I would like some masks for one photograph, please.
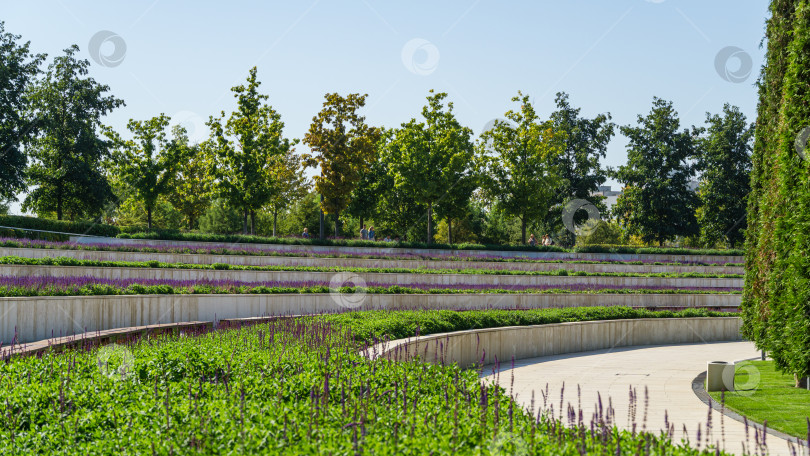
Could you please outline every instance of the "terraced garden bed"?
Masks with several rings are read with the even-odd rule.
[[[416,260],[441,261],[461,261],[552,263],[659,265],[718,266],[742,266],[742,257],[733,261],[703,262],[685,259],[666,261],[661,261],[638,259],[584,259],[575,255],[557,256],[551,259],[536,258],[498,254],[497,252],[487,253],[473,253],[467,252],[445,253],[437,252],[416,254],[403,252],[387,252],[381,249],[374,253],[362,253],[340,248],[318,252],[300,249],[280,249],[271,247],[241,246],[230,244],[188,244],[181,246],[159,245],[134,243],[128,244],[57,242],[10,238],[0,238],[0,247],[98,251],[165,253],[207,255],[231,255],[332,258]]]
[[[279,282],[259,281],[255,282],[228,280],[108,279],[89,276],[65,277],[31,276],[0,276],[0,297],[29,296],[76,296],[99,295],[162,294],[299,294],[339,292],[349,294],[359,293],[376,294],[448,294],[489,293],[502,294],[525,293],[600,293],[623,294],[737,294],[741,292],[740,287],[678,287],[656,286],[632,286],[620,288],[608,285],[588,284],[550,285],[515,285],[505,288],[501,285],[479,284],[410,284],[403,286],[395,284],[370,282],[362,287],[348,284],[338,287],[328,281],[297,281]]]
[[[36,357],[13,357],[0,365],[0,400],[7,412],[0,415],[0,451],[4,454],[115,454],[248,453],[419,454],[625,454],[716,455],[714,448],[695,450],[663,433],[622,431],[614,427],[617,421],[610,408],[591,418],[567,420],[544,407],[544,411],[533,417],[514,402],[507,386],[478,383],[478,372],[450,366],[424,364],[417,360],[397,363],[365,358],[358,353],[379,338],[400,338],[417,326],[422,333],[496,323],[571,321],[578,319],[623,318],[678,316],[671,313],[654,314],[624,309],[590,309],[506,314],[489,311],[476,314],[416,313],[350,314],[278,321],[254,326],[219,330],[202,330],[182,336],[165,335],[154,339],[131,339],[117,345],[46,353]]]

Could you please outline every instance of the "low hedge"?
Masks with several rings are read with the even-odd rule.
[[[13,230],[4,229],[3,235],[9,235],[14,237],[29,236],[33,233],[25,230],[34,230],[51,231],[63,233],[84,234],[89,235],[109,237],[114,237],[120,234],[119,228],[115,226],[89,221],[81,221],[77,222],[61,220],[63,221],[33,217],[10,215],[0,215],[0,226],[17,228]]]
[[[384,339],[391,340],[440,333],[478,329],[549,324],[584,321],[663,318],[730,317],[730,313],[698,309],[687,309],[679,311],[657,311],[620,306],[605,306],[552,309],[506,310],[493,309],[460,311],[446,310],[370,311],[351,312],[312,317],[318,320],[352,328],[353,337],[358,342],[372,344]]]
[[[200,233],[186,233],[172,230],[170,231],[156,231],[132,233],[123,232],[117,237],[131,239],[183,241],[229,243],[260,244],[308,245],[331,246],[370,247],[419,248],[469,250],[517,251],[538,252],[601,253],[640,254],[706,255],[719,255],[740,256],[745,253],[740,249],[699,249],[677,248],[641,247],[614,245],[595,245],[576,247],[569,249],[557,246],[500,245],[496,244],[455,244],[411,242],[384,243],[380,241],[368,241],[352,239],[307,239],[295,237],[269,237],[246,235],[224,235]]]
[[[651,272],[598,272],[572,271],[567,269],[526,271],[522,270],[461,268],[457,269],[441,268],[367,267],[323,266],[293,266],[289,265],[257,266],[235,265],[224,263],[205,264],[191,263],[167,263],[154,260],[146,261],[108,261],[79,259],[68,257],[25,258],[16,256],[0,256],[0,264],[32,266],[60,266],[83,267],[183,269],[283,272],[335,272],[438,275],[444,274],[481,275],[546,276],[629,277],[690,278],[743,278],[743,274],[726,274],[687,272],[682,273],[674,272],[655,273]]]

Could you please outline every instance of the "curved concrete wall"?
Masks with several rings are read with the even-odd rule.
[[[0,298],[0,343],[9,344],[17,334],[17,342],[26,343],[48,338],[116,328],[194,321],[211,321],[227,318],[242,318],[262,316],[297,315],[354,310],[448,309],[453,310],[488,309],[517,309],[594,306],[623,306],[657,308],[705,307],[716,308],[737,308],[741,300],[740,295],[640,294],[508,294],[422,295],[380,295],[302,294],[298,295],[162,295]]]
[[[499,285],[505,287],[515,286],[584,285],[601,285],[621,288],[638,286],[683,288],[688,287],[713,288],[735,287],[742,288],[744,279],[712,278],[629,277],[514,275],[470,274],[367,273],[347,273],[347,277],[359,277],[367,283],[399,285],[405,286],[415,284],[440,285]],[[19,276],[75,277],[86,276],[109,279],[235,280],[240,281],[291,282],[304,281],[312,281],[320,283],[329,283],[337,274],[333,272],[222,270],[200,269],[143,268],[63,266],[0,265],[0,276]]]
[[[720,255],[716,256],[706,255],[671,255],[625,254],[578,253],[556,252],[504,251],[474,250],[434,249],[399,248],[387,247],[381,241],[379,247],[347,247],[304,245],[227,243],[214,243],[220,245],[225,244],[235,247],[270,249],[280,251],[297,251],[317,253],[332,253],[336,251],[349,252],[361,254],[398,254],[435,255],[439,254],[452,255],[497,255],[507,257],[524,257],[542,259],[577,258],[587,260],[616,260],[629,261],[638,260],[661,261],[686,261],[712,263],[742,262],[743,258],[739,256]],[[124,245],[130,244],[144,244],[157,246],[184,247],[203,244],[195,241],[174,241],[146,240],[84,236],[71,236],[69,241],[82,244],[105,243]]]
[[[326,258],[244,255],[185,254],[138,252],[95,251],[0,247],[0,256],[17,256],[29,258],[62,257],[101,261],[158,261],[168,263],[207,264],[219,263],[250,266],[274,266],[281,265],[292,266],[390,268],[467,269],[502,269],[532,271],[546,271],[563,269],[590,272],[659,273],[677,273],[690,272],[716,274],[744,274],[744,267],[722,266],[655,265],[564,263],[498,262],[488,261],[407,260],[343,258]]]
[[[492,364],[497,361],[503,367],[508,367],[512,360],[613,348],[644,345],[660,345],[743,340],[740,331],[742,320],[737,317],[714,317],[710,318],[672,318],[595,321],[482,329],[431,335],[417,338],[402,339],[378,345],[367,355],[399,360],[420,356],[425,361],[439,363],[457,363],[464,368],[478,363]]]

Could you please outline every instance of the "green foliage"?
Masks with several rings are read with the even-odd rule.
[[[200,218],[210,206],[212,202],[214,182],[213,175],[209,173],[210,163],[213,159],[213,154],[210,141],[205,141],[199,144],[188,145],[188,138],[183,135],[178,143],[180,150],[176,172],[173,177],[167,199],[183,216],[188,229],[193,230],[198,227]]]
[[[122,227],[122,232],[133,232],[157,230],[179,230],[183,225],[182,214],[173,206],[168,202],[164,196],[160,196],[155,202],[152,209],[151,220],[152,229],[149,225],[148,213],[143,201],[133,197],[129,197],[120,204],[116,212],[116,223]]]
[[[351,312],[315,317],[318,321],[323,321],[342,326],[352,326],[355,340],[362,342],[369,342],[386,338],[399,339],[421,335],[489,328],[550,324],[583,321],[654,318],[722,317],[728,314],[697,309],[690,309],[682,311],[656,311],[616,306],[614,307],[588,307],[557,309],[507,310],[475,310],[471,311],[427,310],[383,312],[373,311]]]
[[[638,127],[622,126],[620,131],[629,138],[627,164],[620,167],[614,176],[626,186],[613,210],[619,220],[631,233],[640,235],[645,243],[654,241],[660,245],[678,235],[685,236],[696,234],[698,229],[695,215],[697,196],[687,187],[695,169],[686,161],[696,157],[695,135],[700,131],[679,130],[680,123],[671,103],[655,97],[651,111],[646,117],[638,116]]]
[[[720,241],[729,246],[738,246],[742,244],[745,228],[746,202],[750,188],[751,155],[754,126],[746,123],[746,118],[737,107],[726,104],[723,109],[723,116],[707,114],[708,136],[698,139],[701,151],[698,166],[702,173],[698,190],[700,201],[697,216],[703,245],[711,246]]]
[[[799,138],[803,128],[810,126],[810,89],[807,85],[807,72],[810,67],[810,6],[807,1],[772,0],[770,8],[771,14],[766,27],[767,55],[759,86],[760,96],[754,146],[751,191],[749,199],[746,241],[746,285],[743,302],[743,333],[771,356],[780,370],[803,377],[810,375],[810,236],[808,217],[810,211],[810,156]]]
[[[576,246],[603,245],[620,245],[623,234],[621,227],[615,222],[599,221],[584,234],[577,235]]]
[[[482,134],[479,147],[484,155],[487,166],[484,188],[488,196],[497,202],[499,207],[503,212],[520,220],[521,224],[521,243],[525,245],[527,238],[527,226],[532,222],[536,223],[545,218],[550,208],[554,190],[560,185],[560,178],[553,166],[561,152],[561,137],[554,132],[551,121],[541,123],[530,101],[530,97],[519,92],[517,96],[512,98],[513,102],[520,103],[520,111],[510,110],[504,114],[512,123],[497,121],[492,129]]]
[[[324,196],[320,206],[324,213],[334,215],[335,225],[335,237],[340,237],[339,215],[349,207],[351,195],[365,174],[376,160],[376,145],[381,133],[379,129],[365,124],[365,117],[358,114],[359,109],[365,106],[366,94],[362,95],[354,93],[344,97],[336,93],[327,93],[322,110],[314,117],[304,141],[310,148],[313,155],[305,155],[305,165],[312,167],[319,167],[320,175],[314,177],[316,193]]]
[[[162,114],[146,121],[129,120],[127,127],[133,135],[133,140],[122,141],[116,133],[110,132],[111,139],[122,148],[117,159],[117,173],[121,175],[121,180],[134,191],[135,203],[142,203],[146,213],[147,230],[152,228],[152,216],[160,197],[168,193],[175,175],[178,163],[184,158],[187,139],[184,130],[180,127],[175,127],[174,138],[170,139],[165,134],[171,118]],[[129,205],[135,207],[134,203]]]
[[[38,186],[27,195],[22,210],[32,210],[39,214],[54,213],[60,221],[66,213],[71,219],[99,216],[103,208],[115,200],[111,187],[101,167],[101,161],[109,155],[110,143],[98,136],[102,129],[101,118],[116,108],[125,105],[123,101],[112,96],[104,96],[109,90],[108,86],[97,83],[93,78],[87,77],[89,65],[88,60],[77,60],[78,47],[74,45],[64,51],[64,55],[56,58],[49,66],[44,78],[32,89],[30,97],[32,110],[37,123],[38,133],[31,141],[30,154],[34,161],[28,172],[28,185]]]
[[[212,204],[207,208],[200,219],[200,231],[204,233],[220,235],[229,234],[239,232],[242,224],[242,216],[238,210],[227,204],[225,200],[220,198],[214,200]],[[196,235],[192,237],[201,237]]]
[[[650,455],[705,456],[716,454],[713,448],[700,451],[653,433],[621,431],[601,420],[571,428],[546,410],[538,418],[515,402],[501,385],[481,385],[477,370],[463,370],[454,365],[432,365],[419,360],[400,362],[363,357],[358,351],[365,346],[351,340],[360,332],[394,337],[403,332],[387,324],[369,325],[369,321],[379,322],[378,316],[364,313],[341,316],[280,320],[264,324],[200,334],[165,335],[87,350],[49,351],[39,357],[17,357],[0,364],[0,377],[10,386],[0,389],[0,400],[6,412],[0,415],[0,452],[7,454],[38,452],[45,454],[372,454],[376,455],[457,454],[552,454],[561,456],[631,454],[642,448]],[[474,316],[415,315],[398,320],[412,328],[415,320],[428,329],[444,329],[443,319],[457,322]],[[576,315],[558,311],[560,319],[576,319]],[[502,321],[518,317],[483,315]],[[548,311],[546,320],[554,320],[554,313]]]
[[[240,85],[231,89],[237,99],[237,109],[225,120],[224,110],[219,118],[211,118],[208,123],[212,136],[212,145],[216,159],[212,162],[210,172],[217,178],[216,185],[219,194],[243,213],[243,233],[248,234],[248,215],[252,218],[250,233],[255,233],[255,212],[268,203],[284,190],[275,172],[297,141],[288,139],[283,137],[284,124],[279,113],[265,102],[270,97],[258,93],[260,83],[257,79],[257,70],[254,66],[250,71],[246,86]]]
[[[111,237],[117,236],[121,231],[115,226],[92,222],[84,222],[60,221],[33,217],[9,215],[0,215],[0,226],[17,227],[23,229],[30,229],[59,232]]]
[[[35,126],[29,108],[30,101],[27,93],[35,77],[40,73],[39,66],[46,56],[42,54],[32,55],[29,50],[30,42],[20,43],[21,36],[5,32],[4,22],[0,21],[0,202],[14,199],[16,193],[25,189],[25,170],[28,162],[22,145],[35,133]]]
[[[602,214],[606,214],[607,208],[602,201],[602,197],[591,196],[606,181],[608,171],[600,166],[600,159],[605,158],[608,144],[614,135],[615,124],[611,123],[611,114],[600,114],[591,119],[580,117],[581,108],[573,108],[568,100],[568,94],[561,92],[556,94],[556,102],[557,110],[552,113],[550,117],[554,133],[561,143],[561,153],[554,159],[554,169],[561,179],[554,190],[551,209],[546,218],[546,231],[566,233],[565,239],[555,236],[557,240],[573,243],[577,240],[562,224],[562,211],[569,199],[585,199],[594,204]],[[587,215],[584,211],[578,211],[574,216],[574,223],[578,225],[584,222]]]
[[[394,187],[427,209],[427,244],[433,243],[433,210],[435,204],[438,217],[458,217],[457,208],[465,208],[476,185],[476,171],[475,156],[471,129],[460,125],[453,112],[453,102],[444,103],[447,93],[432,94],[427,97],[428,103],[422,110],[423,123],[413,119],[394,130],[389,142],[384,145],[383,156],[394,179]]]

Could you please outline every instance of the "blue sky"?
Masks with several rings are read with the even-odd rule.
[[[554,110],[554,93],[565,90],[586,117],[609,111],[618,125],[635,124],[636,116],[648,112],[654,95],[673,101],[684,126],[703,125],[706,112],[718,113],[726,102],[736,105],[753,121],[756,114],[756,80],[765,55],[761,45],[767,13],[767,0],[600,0],[516,1],[475,0],[394,2],[377,0],[274,2],[146,1],[142,2],[62,1],[24,2],[2,0],[0,12],[6,31],[23,35],[35,51],[56,55],[71,44],[79,45],[82,56],[94,62],[90,74],[128,104],[109,116],[106,123],[124,133],[127,119],[145,119],[165,112],[192,130],[192,138],[206,136],[204,120],[234,106],[230,88],[244,81],[250,68],[257,65],[262,91],[270,96],[269,102],[281,113],[289,137],[302,138],[328,91],[369,93],[366,115],[369,123],[393,127],[418,115],[430,89],[448,92],[459,120],[478,134],[489,121],[512,107],[510,100],[519,89],[532,96],[538,112],[545,118]],[[609,148],[606,165],[617,166],[625,162],[625,138],[617,134]],[[92,37],[103,30],[115,35],[94,52],[89,46]],[[104,65],[95,62],[119,52],[123,59]]]

